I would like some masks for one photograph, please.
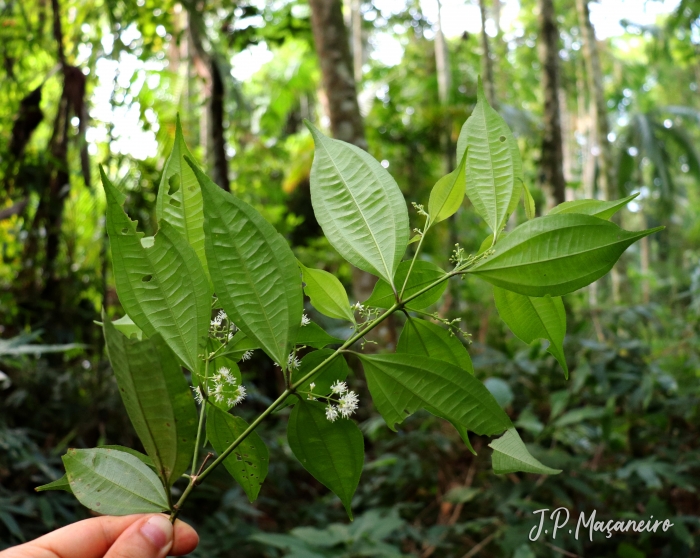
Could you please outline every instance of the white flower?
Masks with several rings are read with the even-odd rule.
[[[332,393],[340,395],[344,394],[348,390],[346,382],[342,382],[338,380],[332,386],[331,384],[331,389]]]
[[[194,393],[194,397],[197,403],[202,404],[204,399],[202,392],[200,387],[198,385],[197,387],[191,386],[191,390],[192,389]]]
[[[228,400],[228,405],[234,406],[238,404],[244,400],[246,396],[246,390],[244,386],[240,385],[238,387],[234,398]]]
[[[326,408],[326,417],[330,422],[334,422],[338,417],[338,412],[337,408],[329,404]]]
[[[211,326],[216,327],[220,327],[223,321],[227,318],[227,314],[222,310],[220,310],[213,320],[211,322]]]
[[[218,375],[215,381],[224,382],[235,386],[236,382],[236,379],[231,372],[229,368],[225,367],[220,367],[218,370]]]
[[[249,360],[252,356],[253,355],[253,351],[252,350],[248,350],[242,355],[241,360],[241,361],[245,361]]]
[[[291,370],[295,370],[299,368],[301,364],[300,359],[296,358],[294,352],[293,352],[289,354],[287,361],[287,369]],[[280,367],[280,363],[275,363],[275,366]]]
[[[349,418],[356,410],[358,408],[359,398],[355,392],[351,391],[342,396],[339,403],[338,407],[339,411],[343,418]]]
[[[316,384],[313,382],[311,382],[309,386],[312,391],[313,391],[314,387],[315,389]]]
[[[308,325],[310,322],[310,320],[306,314],[303,314],[301,320],[301,325],[302,327]]]
[[[355,305],[351,306],[351,309],[355,311],[361,312],[364,310],[364,306],[358,301]]]

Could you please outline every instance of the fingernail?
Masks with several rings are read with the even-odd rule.
[[[154,515],[141,527],[140,531],[156,548],[161,549],[166,548],[171,542],[173,538],[173,527],[168,518],[164,515]]]

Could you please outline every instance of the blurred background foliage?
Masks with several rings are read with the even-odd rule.
[[[666,230],[629,249],[617,269],[618,288],[607,278],[594,289],[565,297],[569,327],[565,345],[571,376],[567,382],[543,344],[524,345],[507,330],[493,307],[490,287],[469,279],[454,284],[433,310],[450,319],[458,317],[472,336],[470,350],[477,373],[506,409],[537,458],[565,472],[555,477],[492,474],[486,439],[472,438],[478,457],[472,457],[450,425],[422,413],[409,418],[397,435],[389,431],[372,407],[358,363],[352,383],[365,395],[359,418],[368,454],[355,502],[356,520],[349,524],[339,501],[301,469],[287,446],[285,410],[263,425],[261,434],[271,448],[270,474],[254,506],[222,470],[196,492],[184,517],[197,526],[203,540],[194,557],[508,557],[591,556],[629,558],[698,556],[700,545],[700,324],[700,103],[700,4],[695,0],[605,2],[620,30],[594,41],[602,69],[596,82],[587,42],[588,3],[557,0],[443,0],[441,13],[437,0],[347,0],[342,7],[355,62],[352,68],[368,149],[393,174],[409,201],[424,203],[434,182],[454,166],[455,138],[475,104],[477,75],[490,76],[495,103],[518,137],[527,182],[543,215],[553,198],[542,142],[553,116],[544,103],[542,50],[555,48],[565,198],[638,196],[620,217],[626,229],[665,224]],[[0,532],[0,550],[88,515],[72,496],[57,492],[35,494],[32,488],[61,476],[60,456],[69,447],[138,443],[123,410],[95,321],[102,306],[115,316],[123,315],[114,290],[104,219],[104,194],[96,178],[99,164],[127,195],[127,211],[149,235],[156,231],[154,205],[161,172],[172,143],[178,112],[190,148],[220,184],[255,206],[289,239],[303,264],[330,270],[358,294],[357,278],[323,238],[310,206],[309,177],[314,145],[302,122],[305,117],[328,129],[330,108],[319,62],[333,53],[316,51],[311,10],[318,2],[295,0],[189,0],[185,2],[142,0],[0,0]],[[567,537],[529,542],[534,510],[560,506],[608,518],[669,517],[675,525],[667,534],[599,536],[592,542]],[[426,240],[425,257],[445,266],[456,241],[473,253],[488,232],[467,202],[461,211]],[[269,363],[253,358],[244,371],[251,395],[240,412],[249,419],[275,397],[281,381]],[[559,44],[546,46],[540,25],[548,4],[553,10]],[[341,337],[343,329],[309,309],[311,318]],[[385,338],[389,349],[401,324],[395,321]],[[609,130],[601,140],[597,124],[603,118]],[[594,99],[599,92],[605,104],[602,118]],[[591,1],[593,15],[604,8]]]

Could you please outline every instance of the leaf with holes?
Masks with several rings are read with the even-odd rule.
[[[403,299],[413,295],[446,275],[445,271],[434,264],[424,260],[416,260],[405,288]],[[397,301],[391,286],[379,278],[370,297],[365,301],[364,305],[382,308],[389,308]],[[421,310],[437,302],[446,289],[447,281],[445,280],[409,302],[406,306],[409,309]],[[399,266],[395,278],[398,291],[402,288],[412,261],[403,261]]]
[[[509,418],[483,384],[462,369],[447,362],[421,356],[398,354],[358,355],[363,365],[369,389],[374,403],[387,424],[392,430],[408,416],[422,407],[455,424],[459,424],[479,435],[489,435],[500,434],[512,425]]]
[[[640,194],[636,193],[620,200],[606,201],[591,199],[585,199],[565,202],[556,206],[549,211],[549,215],[572,213],[589,215],[603,219],[608,220],[616,213]]]
[[[494,285],[525,295],[539,297],[547,295],[560,296],[574,291],[591,283],[606,274],[625,250],[636,241],[665,227],[635,232],[627,231],[608,221],[587,215],[573,214],[559,214],[546,216],[531,220],[519,226],[495,246],[493,254],[475,264],[469,271]]]
[[[529,344],[538,339],[545,339],[549,341],[548,351],[554,356],[565,372],[565,376],[568,380],[568,369],[563,348],[563,343],[566,331],[566,315],[563,303],[560,297],[531,297],[506,290],[494,286],[494,299],[499,315],[515,335],[524,342]]]
[[[466,148],[458,166],[455,170],[440,179],[434,186],[431,191],[429,199],[428,210],[430,217],[430,223],[433,224],[440,222],[455,214],[461,205],[465,197],[466,177],[466,161],[468,150]]]
[[[196,254],[206,274],[207,270],[207,263],[204,246],[203,211],[203,202],[200,187],[192,170],[185,162],[184,156],[192,156],[185,143],[178,113],[176,123],[176,133],[172,151],[166,163],[158,190],[156,205],[156,216],[160,227],[165,220],[188,242]]]
[[[276,362],[286,369],[288,355],[294,346],[300,325],[303,311],[303,297],[300,271],[288,243],[255,209],[233,195],[220,189],[188,158],[188,162],[193,168],[201,186],[205,207],[205,247],[215,291],[225,311],[241,331],[255,342]]]
[[[267,447],[256,432],[251,432],[227,457],[223,462],[226,469],[243,489],[251,502],[255,501],[268,472],[269,455]],[[242,419],[224,412],[214,407],[209,407],[207,414],[207,436],[215,450],[220,455],[248,429],[249,425]]]
[[[549,468],[533,457],[527,449],[515,428],[509,428],[504,435],[488,444],[494,451],[492,457],[492,466],[496,474],[506,474],[516,472],[526,472],[538,474],[556,475],[562,472],[561,470]]]
[[[147,453],[151,458],[158,473],[167,485],[171,485],[188,468],[194,449],[197,425],[197,412],[187,383],[177,359],[158,334],[144,340],[128,339],[115,329],[107,316],[103,314],[104,332],[108,356],[115,374],[119,391],[130,419]]]
[[[344,287],[335,276],[323,270],[305,267],[299,262],[297,262],[302,272],[302,279],[305,285],[304,290],[309,297],[314,308],[324,315],[333,318],[347,320],[355,324],[354,312],[351,309],[347,294]]]
[[[409,222],[405,200],[396,182],[386,170],[368,153],[353,145],[326,137],[307,121],[305,122],[313,136],[316,148],[310,177],[312,206],[317,220],[330,243],[348,262],[361,269],[378,276],[393,287],[395,272],[405,252],[409,238]]]
[[[511,132],[504,120],[488,103],[479,78],[476,107],[462,128],[457,145],[457,157],[461,158],[467,149],[466,174],[466,193],[477,211],[498,238],[509,216],[516,207],[521,191],[521,183],[516,180],[522,175],[522,166],[518,149]]]
[[[107,230],[109,235],[117,291],[121,304],[135,324],[149,337],[158,333],[179,358],[184,365],[192,371],[196,371],[201,362],[197,356],[203,352],[209,328],[211,295],[207,278],[195,252],[166,220],[162,223],[156,236],[145,238],[136,229],[137,223],[128,218],[122,207],[125,198],[109,181],[101,169],[107,200]]]
[[[136,457],[127,453],[111,449],[71,449],[62,457],[68,479],[72,492],[82,504],[92,510],[105,514],[118,516],[139,513],[155,513],[168,510],[169,506],[167,494],[157,475]]]
[[[305,469],[315,478],[338,496],[343,504],[349,517],[353,518],[351,506],[353,496],[359,483],[364,461],[364,446],[362,433],[352,420],[340,418],[331,423],[325,416],[325,405],[318,402],[297,400],[289,418],[287,434],[290,448]]]

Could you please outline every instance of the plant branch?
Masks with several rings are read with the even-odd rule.
[[[428,217],[425,225],[423,230],[420,234],[420,238],[408,271],[399,295],[397,300],[401,301],[414,265],[421,248],[425,235],[428,231],[430,226],[430,218]]]

